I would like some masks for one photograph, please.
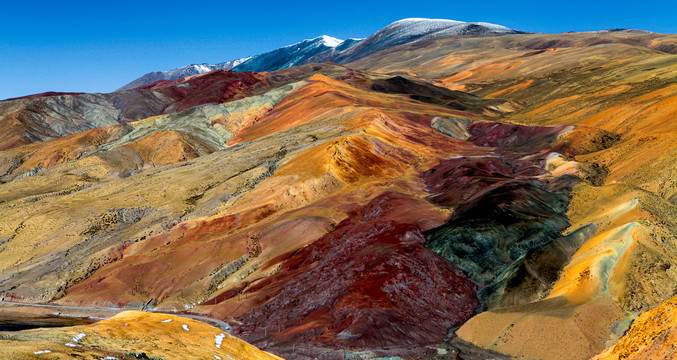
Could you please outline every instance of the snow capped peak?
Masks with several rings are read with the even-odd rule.
[[[406,18],[394,22],[390,25],[401,24],[416,22],[441,22],[449,24],[458,24],[462,23],[464,22],[460,21],[445,19],[438,19],[418,18]]]
[[[323,35],[319,37],[316,39],[320,39],[323,43],[325,45],[329,47],[335,47],[342,43],[344,41],[327,35]]]
[[[348,39],[341,45],[337,46],[325,53],[309,58],[306,62],[324,62],[331,61],[344,64],[372,54],[379,51],[404,44],[431,39],[456,36],[518,33],[517,31],[503,26],[480,22],[467,22],[443,19],[409,18],[405,18],[392,23],[366,38],[360,41]]]
[[[320,43],[328,47],[332,48],[337,46],[344,41],[327,35],[322,35],[311,39],[307,39],[300,41],[300,42],[285,46],[282,48],[292,47],[300,45],[306,43]]]
[[[294,44],[288,45],[269,52],[257,55],[233,68],[236,71],[271,71],[285,68],[301,64],[308,59],[322,52],[340,48],[345,41],[326,35],[322,35],[311,39],[306,39]],[[347,47],[355,42],[347,42]]]
[[[396,31],[399,33],[405,33],[409,35],[432,35],[433,33],[440,32],[436,35],[460,35],[466,33],[478,32],[509,33],[515,31],[504,26],[483,22],[466,22],[453,20],[441,19],[411,18],[407,18],[392,23],[380,31]],[[483,31],[478,30],[477,28],[483,28]]]

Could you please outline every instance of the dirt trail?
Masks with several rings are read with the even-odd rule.
[[[103,315],[108,315],[102,318],[109,318],[121,312],[129,310],[136,310],[138,309],[110,307],[83,307],[52,304],[27,303],[10,301],[0,301],[0,305],[8,305],[46,308],[53,309],[58,311],[60,316],[85,316],[98,318]],[[231,329],[230,325],[223,321],[203,316],[188,314],[184,314],[177,312],[149,311],[154,313],[167,314],[188,318],[203,322],[218,328],[226,333],[230,333]],[[97,315],[92,315],[91,313],[95,313]],[[84,314],[80,312],[86,312]]]

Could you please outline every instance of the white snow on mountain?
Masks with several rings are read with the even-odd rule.
[[[316,45],[323,45],[329,47],[335,47],[344,41],[327,35],[322,35],[317,37],[309,39],[305,39],[299,42],[284,46],[275,50],[271,51],[272,52],[287,48],[302,46],[306,46],[311,44]],[[260,56],[256,55],[252,57]]]
[[[332,47],[332,48],[337,46],[341,44],[344,40],[341,40],[327,35],[323,35],[319,37],[322,41],[325,46]]]
[[[464,24],[464,22],[460,21],[441,19],[408,18],[400,20],[394,22],[379,31],[382,31],[394,27],[399,27],[401,32],[407,33],[411,35],[417,35],[441,30],[453,26]]]
[[[396,33],[408,36],[422,36],[425,38],[471,34],[471,29],[474,27],[482,33],[510,33],[515,31],[504,26],[482,22],[465,22],[453,20],[439,19],[409,18],[396,21],[380,31],[388,30],[390,28],[397,28]]]
[[[325,51],[337,48],[341,48],[342,44],[352,45],[353,40],[341,40],[327,35],[323,35],[315,38],[308,39],[265,53],[253,56],[248,60],[233,68],[233,70],[240,71],[273,71],[298,65],[304,62],[309,58]]]
[[[219,69],[233,69],[237,71],[272,71],[297,65],[303,62],[307,59],[321,52],[341,46],[341,44],[352,44],[354,39],[345,41],[327,35],[323,35],[315,38],[308,39],[265,53],[245,58],[218,64],[194,64],[167,71],[155,72],[149,73],[129,83],[118,90],[126,90],[146,85],[161,80],[176,80],[184,77],[203,73]]]

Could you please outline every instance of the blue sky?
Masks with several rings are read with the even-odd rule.
[[[521,30],[554,33],[574,30],[579,31],[613,28],[636,28],[662,32],[677,33],[677,1],[628,2],[620,1],[576,1],[558,2],[513,0],[509,1],[396,1],[379,2],[367,1],[230,1],[121,1],[95,1],[58,1],[4,2],[0,16],[0,99],[47,91],[109,92],[150,71],[166,70],[193,63],[216,63],[264,52],[305,39],[325,34],[340,38],[365,37],[392,22],[406,17],[421,17],[490,22]]]

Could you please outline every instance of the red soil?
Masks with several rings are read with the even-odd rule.
[[[221,103],[250,96],[254,84],[261,82],[263,76],[253,72],[236,72],[228,70],[217,70],[200,75],[184,78],[174,81],[162,80],[136,89],[153,89],[162,93],[176,100],[165,108],[165,113],[185,110],[200,105],[210,103]]]
[[[247,288],[245,292],[266,292],[266,288],[281,288],[279,295],[240,320],[245,323],[236,330],[240,335],[252,342],[279,343],[301,342],[346,347],[369,347],[417,345],[440,342],[450,327],[461,324],[471,316],[478,305],[476,285],[452,264],[425,247],[418,221],[424,220],[431,208],[422,200],[395,193],[384,193],[343,221],[330,233],[308,246],[297,251],[284,263],[277,274]]]
[[[434,194],[428,198],[434,203],[448,207],[452,207],[465,202],[472,198],[477,198],[503,184],[523,180],[540,181],[536,178],[546,172],[540,165],[544,155],[553,150],[564,148],[566,144],[555,143],[560,133],[568,127],[535,127],[489,122],[478,122],[469,126],[468,130],[471,135],[470,142],[489,149],[478,149],[475,154],[469,152],[464,156],[444,160],[437,166],[427,171],[424,175],[428,189]],[[533,154],[527,160],[521,158],[527,154]]]

